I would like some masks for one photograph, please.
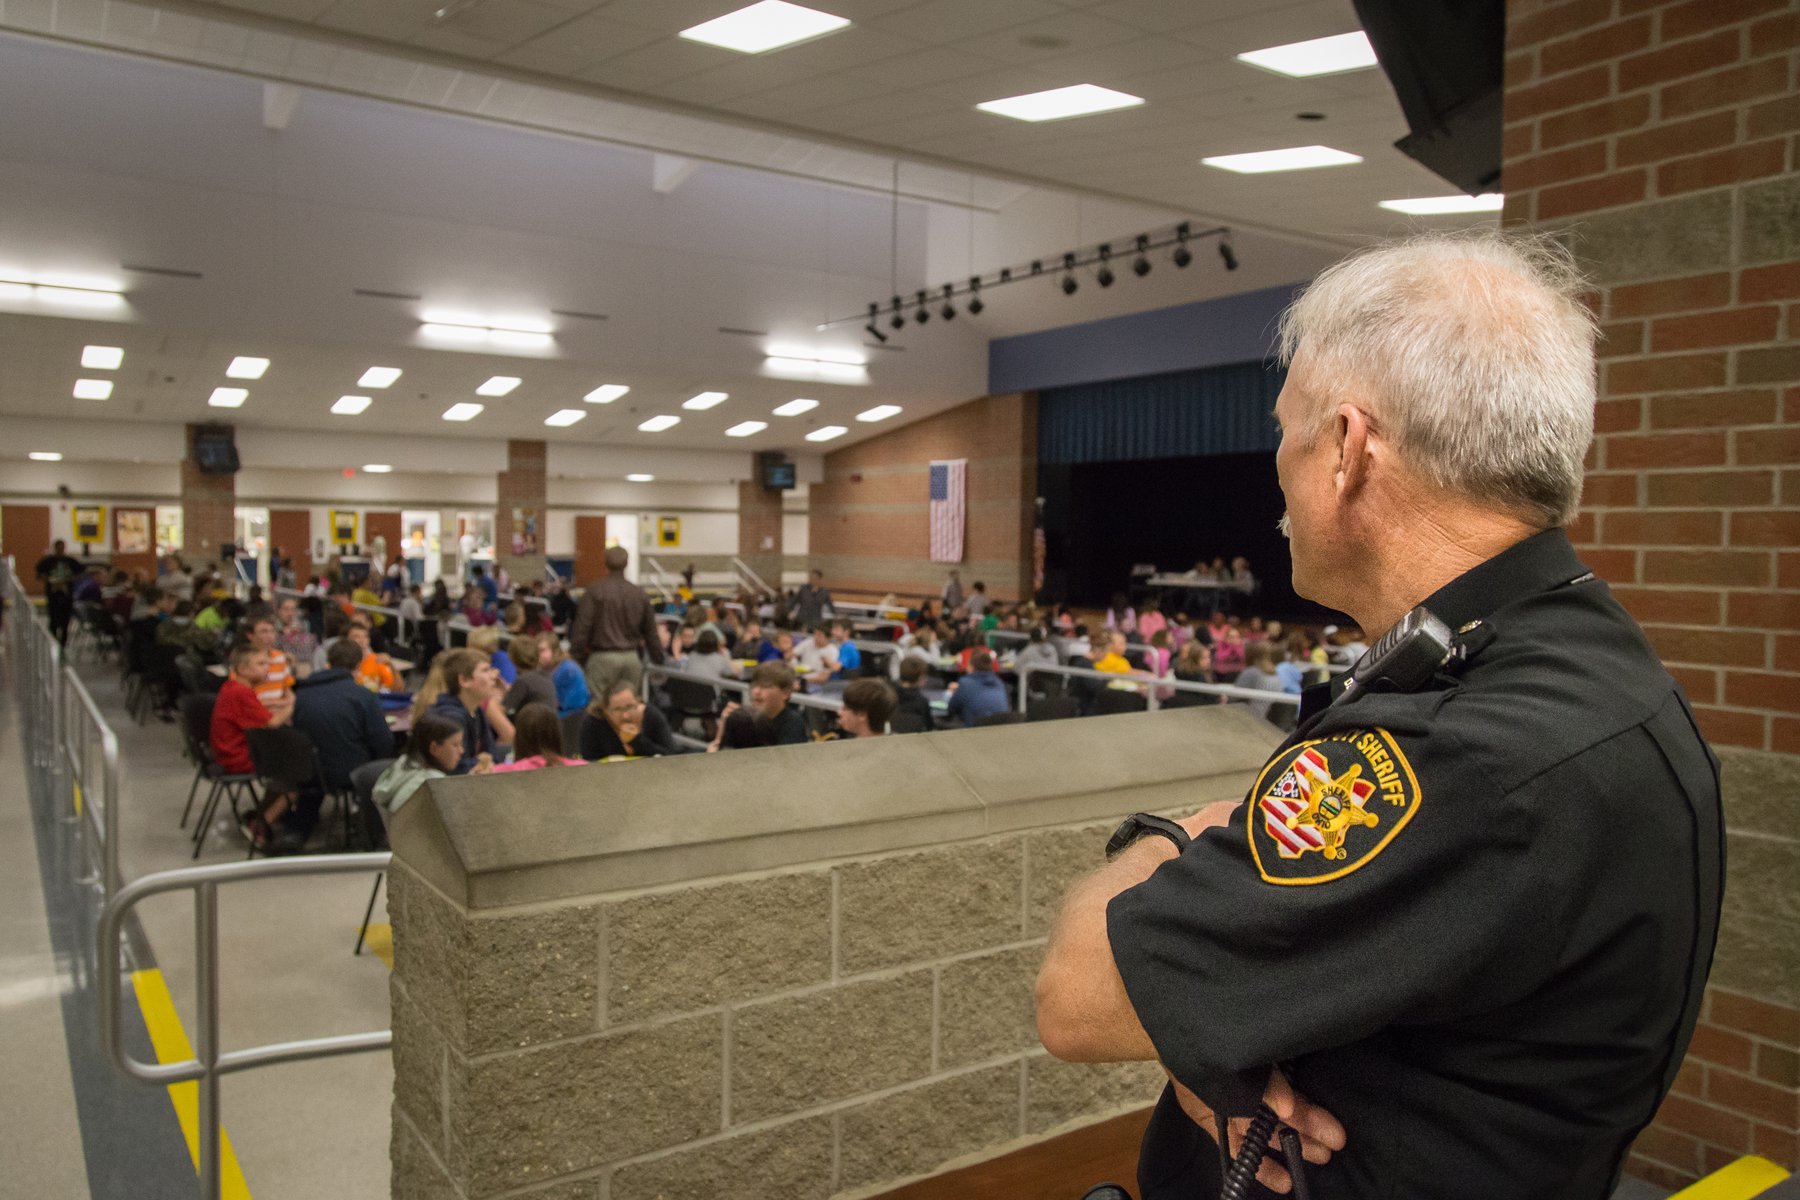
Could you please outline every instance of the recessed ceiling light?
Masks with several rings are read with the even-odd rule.
[[[680,38],[745,53],[760,53],[790,45],[842,29],[852,23],[845,18],[780,0],[762,0],[747,7],[681,31]]]
[[[484,411],[485,406],[479,403],[467,402],[459,402],[449,407],[442,415],[442,419],[449,421],[465,422],[471,420]]]
[[[27,453],[29,459],[35,461],[51,462],[62,461],[64,456],[61,452],[47,451],[31,451]]]
[[[1292,77],[1307,77],[1375,67],[1378,60],[1365,32],[1359,31],[1243,53],[1236,56],[1240,61]]]
[[[728,398],[728,392],[707,391],[698,394],[683,402],[682,408],[693,411],[703,411],[713,408]]]
[[[227,368],[226,373],[229,378],[254,380],[261,379],[271,363],[267,358],[244,356],[238,356],[233,359]]]
[[[230,387],[219,387],[214,389],[208,401],[209,406],[227,408],[234,408],[241,407],[247,399],[249,393],[246,389]]]
[[[641,431],[648,432],[660,432],[668,429],[680,423],[681,417],[667,414],[654,416],[640,423],[637,428]]]
[[[587,414],[585,410],[575,409],[561,409],[545,419],[544,424],[557,427],[567,427],[585,418]]]
[[[365,473],[380,474],[391,473],[394,468],[389,464],[366,464],[361,468]]]
[[[78,379],[74,385],[73,394],[75,398],[98,400],[106,400],[110,398],[115,384],[110,380],[90,379]]]
[[[1028,122],[1056,120],[1138,106],[1146,101],[1141,97],[1090,84],[1082,84],[979,103],[975,106],[980,110]]]
[[[1238,173],[1251,174],[1315,168],[1336,165],[1353,164],[1363,161],[1360,156],[1320,145],[1229,155],[1205,157],[1200,161],[1206,165]]]
[[[891,405],[879,405],[859,413],[856,418],[858,421],[870,423],[881,421],[898,414],[902,411],[901,406]]]
[[[633,473],[625,477],[627,481],[640,483],[651,482],[656,478],[653,474]]]
[[[1473,196],[1459,194],[1443,196],[1393,200],[1378,202],[1381,208],[1411,215],[1430,215],[1461,214],[1499,211],[1503,209],[1505,195],[1497,193],[1485,193]]]
[[[584,401],[588,403],[601,404],[608,404],[629,393],[630,387],[626,385],[607,384],[599,387],[584,396]]]
[[[848,432],[848,428],[840,425],[827,425],[805,435],[805,440],[813,442],[822,442],[834,439]]]
[[[389,367],[371,367],[357,380],[357,386],[375,389],[383,389],[392,385],[403,373],[402,369]]]
[[[341,415],[357,415],[369,408],[372,402],[370,397],[355,395],[344,395],[332,404],[330,411],[334,414]]]
[[[496,397],[505,396],[518,387],[522,380],[516,377],[496,376],[489,379],[476,389],[476,394],[486,396]]]
[[[114,370],[121,366],[124,352],[123,348],[91,345],[84,347],[81,359],[81,366],[88,369],[105,370]]]
[[[776,407],[773,411],[774,415],[788,417],[801,415],[818,407],[819,402],[811,399],[796,399]]]
[[[749,437],[764,430],[769,427],[766,422],[751,420],[747,420],[725,430],[726,436],[735,437]]]

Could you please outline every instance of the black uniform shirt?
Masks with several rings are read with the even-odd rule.
[[[1219,1112],[1247,1115],[1260,1100],[1271,1063],[1282,1063],[1299,1090],[1334,1114],[1347,1130],[1348,1148],[1308,1174],[1313,1196],[1477,1200],[1603,1200],[1611,1191],[1632,1136],[1650,1119],[1679,1065],[1695,1022],[1716,931],[1724,855],[1716,769],[1684,700],[1631,619],[1580,563],[1559,529],[1534,536],[1451,582],[1424,603],[1454,631],[1474,623],[1471,658],[1414,692],[1356,692],[1307,717],[1265,766],[1227,828],[1211,829],[1144,883],[1114,898],[1107,915],[1112,949],[1135,1010],[1171,1073]],[[1165,1093],[1145,1138],[1138,1176],[1145,1200],[1217,1196],[1217,1151]]]

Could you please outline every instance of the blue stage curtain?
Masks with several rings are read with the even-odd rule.
[[[1278,365],[1261,361],[1046,390],[1039,394],[1038,421],[1039,462],[1048,465],[1160,459],[1276,450],[1280,438],[1271,412],[1286,375]]]

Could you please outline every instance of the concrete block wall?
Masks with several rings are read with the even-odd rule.
[[[1600,398],[1582,512],[1572,531],[1584,559],[1608,579],[1695,703],[1701,725],[1723,758],[1728,840],[1726,906],[1705,1016],[1670,1097],[1636,1146],[1629,1170],[1672,1188],[1749,1151],[1800,1169],[1800,947],[1792,935],[1800,901],[1800,597],[1800,189],[1800,9],[1790,0],[1508,0],[1504,134],[1506,220],[1563,232],[1594,276],[1602,328]]]
[[[1162,1078],[1155,1064],[1079,1066],[1053,1061],[1036,1045],[1031,989],[1056,901],[1070,882],[1099,863],[1108,823],[1021,834],[756,876],[635,892],[521,912],[467,913],[403,865],[392,870],[390,908],[396,928],[394,1195],[658,1200],[672,1197],[817,1198],[856,1193],[1151,1102]]]
[[[990,596],[1011,601],[1031,594],[1031,534],[1036,489],[1036,394],[1020,393],[983,398],[825,456],[825,480],[809,491],[809,558],[834,588],[879,594],[891,591],[902,596],[937,595],[953,565],[960,569],[965,587],[977,580],[986,582]],[[929,561],[929,464],[933,459],[968,459],[964,560],[957,565]]]

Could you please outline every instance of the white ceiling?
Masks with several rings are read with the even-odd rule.
[[[835,447],[962,402],[985,389],[987,339],[1303,279],[1347,246],[1393,229],[1375,199],[1448,190],[1387,145],[1405,129],[1378,70],[1303,83],[1230,62],[1236,51],[1355,27],[1348,0],[1256,5],[1244,1],[850,0],[821,4],[857,22],[841,34],[754,58],[676,40],[673,32],[735,6],[727,0],[482,0],[434,22],[441,0],[269,0],[141,5],[115,0],[0,0],[1,53],[0,174],[0,275],[74,269],[121,279],[129,298],[120,314],[78,314],[0,295],[0,415],[161,422],[224,418],[249,427],[489,438],[546,436],[558,443],[697,450],[818,449],[799,434],[822,423],[852,426]],[[1192,217],[1233,221],[1242,270],[1227,276],[1214,257],[1066,299],[1046,280],[991,293],[984,316],[909,328],[884,348],[865,343],[855,322],[818,333],[818,322],[861,312],[865,302]],[[557,329],[551,350],[526,357],[441,349],[420,339],[420,314],[434,307],[543,317]],[[1073,82],[1099,82],[1150,98],[1130,112],[1031,127],[973,111],[976,100]],[[1369,156],[1360,168],[1246,179],[1195,166],[1197,156],[1318,139]],[[771,343],[867,354],[869,386],[772,380],[761,366]],[[93,341],[127,348],[112,401],[73,401],[80,346]],[[236,354],[264,355],[275,363],[241,410],[209,409],[204,401]],[[331,417],[330,404],[376,363],[406,371],[363,417]],[[467,426],[443,423],[438,414],[496,373],[526,380]],[[283,129],[264,125],[268,79],[306,84]],[[655,149],[698,164],[672,191],[657,191]],[[612,406],[584,406],[579,397],[608,381],[634,390]],[[679,401],[707,388],[732,398],[706,414],[681,411]],[[849,418],[877,402],[902,405],[903,416],[874,427]],[[768,409],[798,395],[822,401],[806,418],[773,418]],[[589,418],[568,429],[545,429],[542,418],[561,407],[588,408]],[[661,411],[683,416],[676,430],[643,435],[636,422]],[[736,441],[721,431],[746,418],[769,421],[766,433]],[[131,272],[125,264],[200,272],[200,280]],[[358,297],[358,288],[421,296],[418,301]],[[1292,111],[1325,110],[1328,121],[1302,125]],[[605,313],[605,322],[549,312]]]

